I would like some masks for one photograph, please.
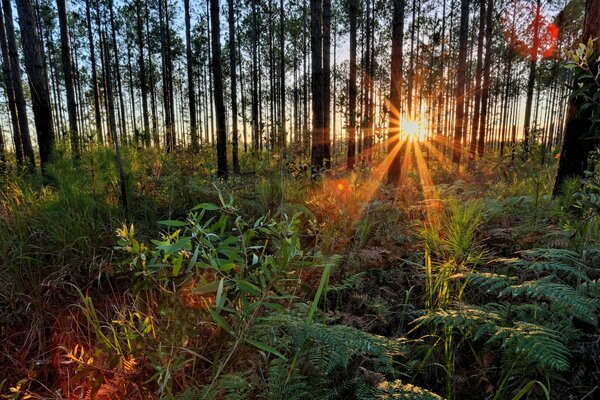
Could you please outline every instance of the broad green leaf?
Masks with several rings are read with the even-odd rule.
[[[247,338],[246,341],[247,342],[252,345],[259,349],[267,352],[285,360],[287,360],[287,358],[282,354],[274,348],[262,342]]]

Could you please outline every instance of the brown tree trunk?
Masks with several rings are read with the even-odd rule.
[[[389,155],[394,154],[388,172],[388,183],[396,186],[400,184],[402,154],[401,153],[400,135],[401,99],[402,88],[403,84],[402,79],[402,56],[404,13],[404,0],[394,0],[392,28],[391,78],[389,109],[388,107],[389,119],[388,141],[387,146]]]
[[[92,27],[90,0],[86,0],[86,11],[87,29],[90,52],[90,57],[92,77],[92,81],[94,102],[95,120],[96,132],[98,136],[98,140],[101,144],[103,143],[102,120],[100,106],[99,88],[97,75],[95,49]]]
[[[461,147],[463,132],[464,106],[465,83],[467,66],[466,63],[468,34],[469,0],[461,0],[460,28],[457,79],[455,106],[456,111],[455,118],[453,154],[453,162],[459,165],[460,163],[462,150]]]
[[[190,123],[191,145],[193,151],[197,152],[199,146],[196,113],[196,99],[193,74],[193,69],[194,61],[192,56],[191,35],[190,6],[190,0],[184,0],[185,17],[186,43],[187,78],[188,82],[188,99]]]
[[[75,95],[75,78],[72,58],[71,53],[70,39],[65,0],[57,0],[57,5],[59,20],[61,40],[61,46],[63,70],[64,74],[67,103],[71,149],[74,160],[80,158],[79,143],[79,138],[77,120],[77,105]]]
[[[31,0],[19,0],[17,3],[21,36],[23,47],[26,71],[29,81],[31,92],[33,110],[41,162],[42,172],[45,175],[45,168],[51,157],[53,150],[55,137],[52,116],[48,79],[34,12],[33,5]]]
[[[25,99],[23,94],[16,40],[15,36],[11,5],[9,0],[2,0],[2,5],[0,15],[0,22],[2,25],[0,28],[3,63],[4,80],[12,121],[15,152],[18,165],[23,165],[24,160],[31,171],[35,168],[35,158],[33,148],[31,142]]]
[[[323,0],[323,14],[322,18],[323,22],[323,92],[323,110],[324,114],[323,137],[323,156],[326,168],[330,168],[331,164],[330,134],[331,122],[331,65],[330,61],[331,39],[331,0]]]
[[[210,11],[212,30],[211,29],[212,41],[212,65],[214,94],[214,100],[216,116],[217,140],[217,173],[219,177],[226,178],[228,174],[227,165],[226,144],[225,115],[225,111],[223,91],[223,83],[221,61],[220,26],[219,5],[219,0],[210,0]]]
[[[322,12],[323,14],[322,4],[321,0],[310,0],[311,12],[311,52],[312,58],[311,62],[312,82],[311,80],[312,98],[312,133],[311,156],[311,165],[318,171],[323,167],[324,155],[324,147],[323,149],[325,117],[324,106],[324,87],[322,57],[323,45]]]
[[[598,135],[590,135],[594,126],[590,118],[592,114],[592,106],[581,111],[582,101],[579,97],[570,99],[566,117],[566,121],[558,171],[553,192],[554,197],[558,194],[565,179],[572,177],[583,177],[588,165],[588,157],[599,143]],[[591,38],[600,38],[600,0],[587,0],[585,6],[585,14],[582,41],[586,42]],[[596,40],[594,44],[595,55],[591,58],[595,60],[600,52],[600,41]],[[596,61],[595,66],[596,70],[600,67]],[[574,87],[578,87],[576,81]],[[599,125],[595,124],[596,130]]]
[[[238,116],[237,93],[236,61],[235,21],[235,17],[233,0],[228,0],[229,38],[230,77],[231,91],[232,129],[232,161],[234,173],[239,174],[240,170],[238,152]]]
[[[357,26],[358,0],[349,0],[348,8],[350,27],[349,70],[349,83],[348,92],[349,99],[348,104],[348,137],[347,160],[347,169],[352,170],[355,164],[356,150],[356,108],[357,86],[357,67],[356,62],[357,40]]]
[[[483,83],[481,101],[481,114],[477,152],[479,158],[482,158],[484,154],[486,127],[488,113],[490,86],[491,82],[490,81],[492,42],[493,14],[493,0],[487,0],[486,15],[485,42],[485,53],[483,73]]]

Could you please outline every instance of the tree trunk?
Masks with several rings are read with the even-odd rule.
[[[42,173],[45,174],[45,168],[50,160],[53,150],[55,137],[54,130],[47,73],[40,43],[33,6],[31,0],[19,0],[17,3],[17,9],[19,16],[20,29],[25,61],[25,67],[31,89],[32,105],[40,154]]]
[[[230,72],[231,95],[232,129],[232,161],[234,173],[239,174],[240,170],[238,152],[238,115],[237,94],[236,59],[235,23],[234,0],[228,0],[229,44]]]
[[[322,6],[323,8],[323,14],[322,18],[323,22],[323,103],[324,122],[323,129],[323,156],[326,168],[330,168],[331,164],[330,134],[331,122],[331,69],[330,60],[331,38],[331,0],[323,0]]]
[[[348,137],[347,160],[347,169],[352,170],[355,164],[356,148],[356,108],[357,86],[357,79],[356,72],[357,68],[356,61],[357,39],[357,26],[358,0],[349,0],[348,10],[349,14],[350,26],[349,70],[349,86],[348,90],[349,94],[348,111]]]
[[[527,155],[529,151],[529,145],[531,126],[531,114],[536,74],[537,60],[538,56],[540,20],[541,1],[537,0],[536,7],[536,12],[534,16],[533,27],[534,30],[533,35],[533,40],[531,52],[529,59],[529,74],[528,78],[525,110],[524,123],[524,146],[525,154]]]
[[[96,131],[99,143],[103,143],[102,121],[99,96],[99,88],[97,75],[95,49],[94,40],[92,30],[92,26],[90,6],[90,0],[86,0],[86,11],[87,29],[90,52],[90,59],[92,75],[92,81],[94,101],[95,121]]]
[[[599,143],[598,135],[589,135],[594,127],[590,119],[592,115],[592,106],[581,111],[582,99],[578,97],[569,100],[566,118],[565,129],[558,170],[553,192],[554,197],[558,194],[565,179],[572,177],[584,177],[584,173],[588,167],[588,159],[590,154]],[[600,38],[600,0],[587,0],[585,6],[585,14],[582,41],[586,42],[591,38]],[[597,58],[600,51],[600,41],[596,40],[594,44],[594,55],[591,59]],[[596,71],[600,67],[596,61],[595,65]],[[577,80],[573,87],[577,87]]]
[[[217,173],[219,177],[226,178],[228,174],[227,167],[226,142],[225,117],[225,110],[223,94],[223,83],[221,61],[220,26],[219,7],[219,0],[210,0],[210,7],[212,43],[212,61],[214,96],[214,100],[216,116],[217,140]]]
[[[490,88],[490,73],[491,69],[493,21],[493,0],[487,0],[486,15],[485,42],[485,54],[483,74],[483,84],[481,100],[481,116],[479,130],[479,134],[477,151],[479,158],[483,158],[485,143],[486,124],[488,117],[488,108]]]
[[[258,94],[258,65],[257,54],[258,50],[257,19],[257,15],[256,4],[258,0],[252,0],[252,101],[251,109],[252,119],[252,133],[253,147],[256,152],[259,148],[260,137],[259,130]]]
[[[464,108],[465,81],[466,77],[466,63],[468,34],[469,0],[461,0],[460,30],[459,39],[458,69],[457,72],[457,82],[455,104],[456,113],[455,118],[453,154],[453,162],[459,165],[461,158],[461,149],[463,130]]]
[[[485,24],[485,0],[479,0],[479,23],[477,48],[476,71],[475,94],[473,116],[473,122],[471,128],[470,155],[471,160],[475,159],[477,139],[481,109],[480,107],[481,103],[481,87],[483,68],[482,54],[483,52]]]
[[[400,120],[402,108],[401,104],[402,82],[402,56],[404,13],[404,0],[394,0],[393,18],[392,25],[392,42],[390,98],[388,111],[389,115],[388,146],[388,156],[393,157],[388,172],[388,184],[397,186],[400,184],[401,168],[401,163]]]
[[[281,123],[280,128],[280,143],[281,147],[286,147],[286,101],[285,97],[286,93],[285,78],[285,24],[284,1],[280,0],[280,30],[279,34],[280,56],[280,96],[281,100],[280,109],[280,119]]]
[[[35,170],[35,158],[30,136],[26,105],[22,88],[22,84],[19,64],[19,60],[12,16],[12,9],[9,0],[2,0],[2,7],[0,7],[0,33],[3,37],[0,38],[2,48],[4,80],[11,115],[16,158],[18,165],[22,165],[24,160],[30,170]],[[3,7],[5,12],[1,13]]]
[[[75,95],[75,78],[72,59],[69,32],[65,0],[57,0],[57,4],[60,28],[62,60],[67,100],[67,107],[69,123],[70,138],[72,155],[74,159],[80,159],[79,142],[79,138],[77,122],[77,105]]]
[[[196,113],[196,99],[193,74],[193,65],[194,63],[192,55],[191,38],[190,4],[190,0],[184,0],[185,18],[186,40],[186,55],[187,69],[188,91],[188,99],[190,123],[191,142],[193,153],[197,152],[199,146]]]
[[[318,171],[323,167],[324,155],[324,147],[323,149],[325,116],[324,107],[324,87],[322,57],[323,45],[322,12],[323,14],[322,4],[321,0],[311,0],[311,53],[312,57],[311,64],[312,79],[311,83],[312,95],[312,133],[311,156],[311,165]]]

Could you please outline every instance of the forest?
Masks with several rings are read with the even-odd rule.
[[[0,399],[319,400],[323,399],[600,400],[600,0],[0,0]]]

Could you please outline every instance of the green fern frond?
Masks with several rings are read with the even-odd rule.
[[[357,400],[391,400],[395,399],[410,400],[443,400],[443,398],[438,395],[423,388],[402,382],[401,380],[397,380],[393,381],[385,381],[380,383],[375,387],[364,390],[357,394]]]
[[[566,370],[569,366],[568,359],[568,349],[561,340],[561,335],[555,331],[543,326],[524,322],[516,322],[513,327],[499,327],[495,334],[488,341],[488,343],[501,342],[501,347],[505,349],[510,349],[528,361],[535,363],[543,367],[549,368],[560,371]]]
[[[598,307],[597,303],[583,296],[574,288],[568,285],[560,283],[552,282],[553,275],[537,280],[527,281],[517,285],[510,286],[504,289],[499,293],[499,297],[506,296],[519,297],[525,295],[533,299],[550,301],[579,319],[592,325],[596,324],[597,320],[594,314]]]

